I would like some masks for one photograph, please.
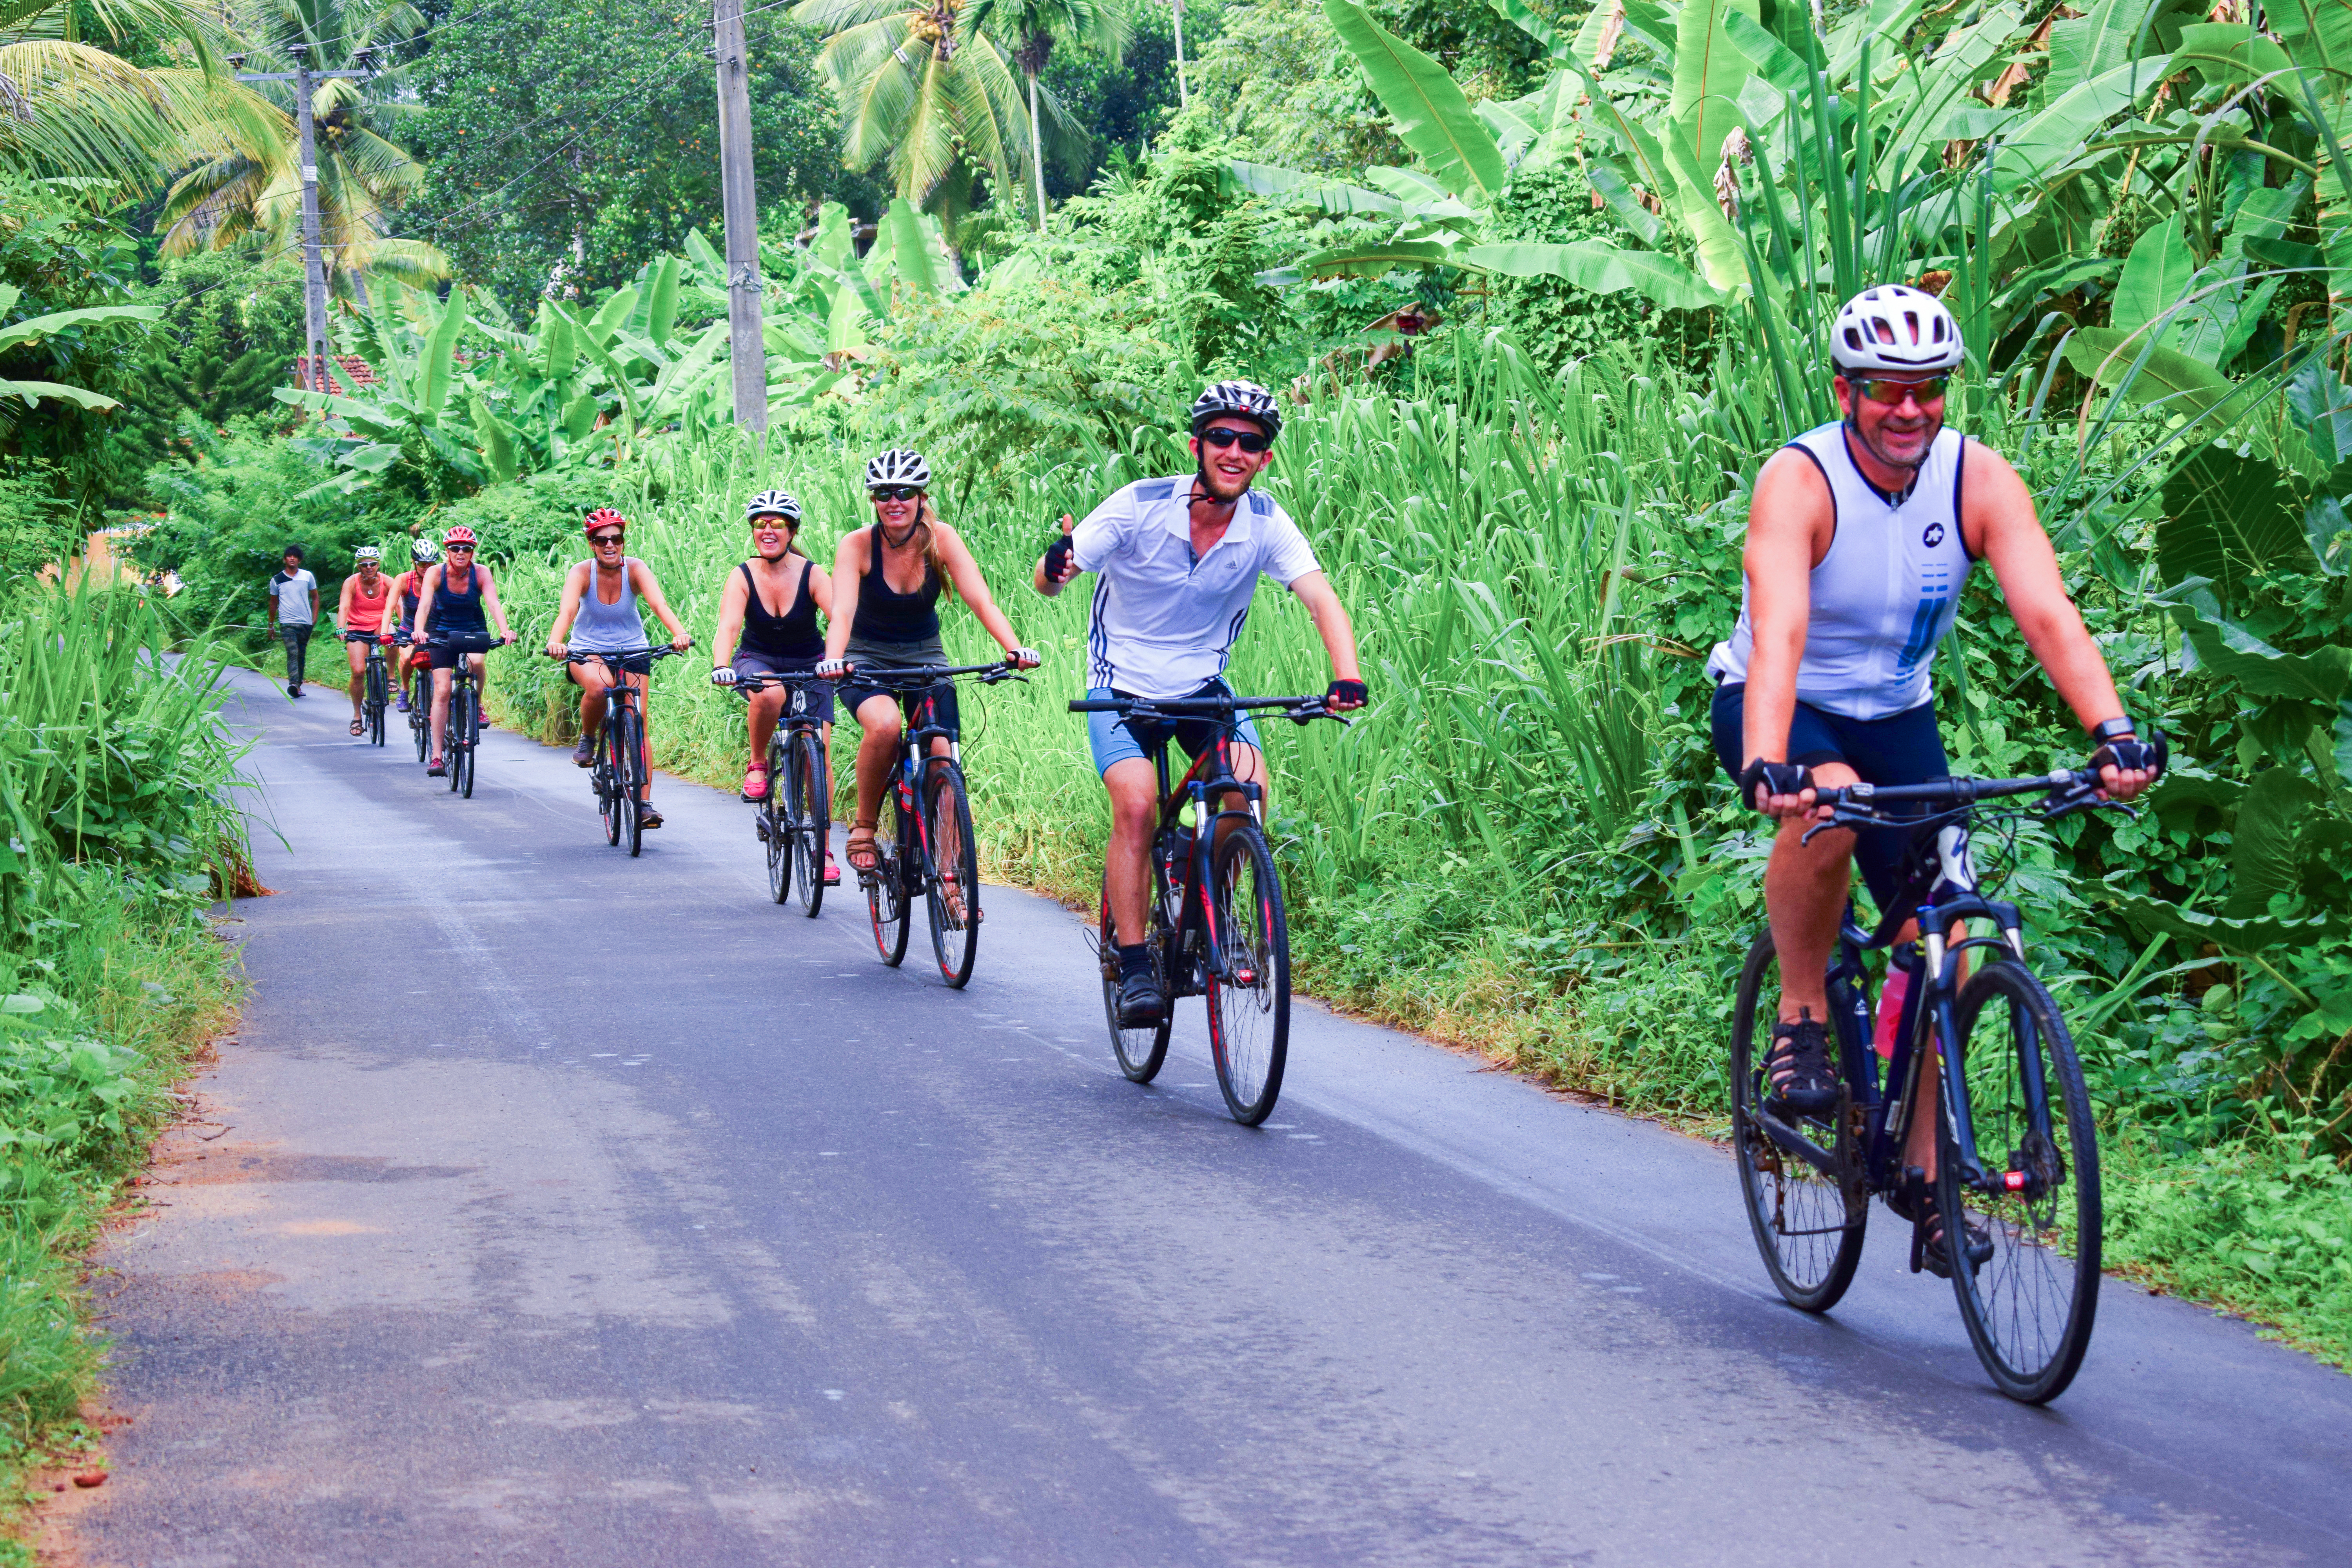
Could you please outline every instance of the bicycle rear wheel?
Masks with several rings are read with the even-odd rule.
[[[1852,1116],[1788,1117],[1781,1125],[1834,1156],[1848,1176],[1842,1182],[1776,1143],[1758,1120],[1769,1092],[1764,1066],[1778,1013],[1781,986],[1776,949],[1769,928],[1752,944],[1736,993],[1731,1054],[1733,1143],[1748,1216],[1765,1266],[1776,1288],[1789,1303],[1809,1312],[1827,1312],[1851,1286],[1863,1249],[1868,1205]]]
[[[927,866],[922,878],[930,931],[942,978],[950,988],[962,988],[969,981],[975,963],[981,908],[976,854],[964,779],[954,763],[935,759],[927,763],[925,795]]]
[[[802,730],[794,732],[784,763],[793,785],[793,806],[790,844],[804,915],[813,919],[820,913],[824,891],[824,871],[825,852],[829,842],[829,786],[821,741],[812,733]]]
[[[1937,1204],[1945,1217],[1959,1310],[1980,1361],[2002,1393],[2023,1403],[2042,1405],[2064,1391],[2079,1369],[2093,1331],[2100,1279],[2103,1220],[2097,1152],[2087,1089],[2070,1037],[2050,993],[2021,963],[2003,959],[1987,965],[1964,985],[1955,1005],[1955,1025],[1978,1149],[1993,1183],[2017,1182],[2017,1190],[1978,1191],[1962,1183],[1948,1116],[1938,1158]],[[1990,1234],[1991,1258],[1974,1264],[1948,1217],[1957,1215]],[[2046,1114],[2031,1113],[2029,1092],[2038,1079]]]
[[[616,768],[623,839],[632,858],[641,855],[643,794],[646,784],[640,718],[633,708],[621,707],[614,716]]]
[[[878,955],[886,965],[896,966],[903,961],[908,941],[908,900],[900,849],[913,838],[905,829],[895,782],[887,791],[876,837],[879,864],[866,884],[873,933]]]
[[[1174,1006],[1165,966],[1164,936],[1159,900],[1152,900],[1146,938],[1166,1006],[1159,1025],[1124,1029],[1118,1021],[1118,998],[1120,984],[1116,931],[1108,902],[1107,874],[1098,916],[1097,942],[1107,1020],[1116,1058],[1126,1078],[1137,1083],[1151,1082],[1163,1065],[1171,1033]]]
[[[417,761],[420,765],[428,762],[430,711],[432,690],[429,670],[412,671],[410,725]]]
[[[793,781],[788,777],[789,763],[786,750],[778,738],[772,736],[766,754],[769,791],[760,805],[761,836],[766,852],[770,890],[772,901],[783,904],[790,892],[797,853],[792,840],[798,806],[793,792]]]
[[[1231,1114],[1241,1124],[1255,1126],[1270,1113],[1277,1099],[1286,1066],[1290,995],[1286,925],[1281,890],[1271,854],[1255,821],[1234,826],[1213,854],[1212,900],[1216,915],[1207,986],[1212,1049],[1222,1090]]]

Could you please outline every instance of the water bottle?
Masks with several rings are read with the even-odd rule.
[[[1873,1047],[1882,1058],[1892,1059],[1900,1030],[1913,970],[1920,961],[1912,943],[1893,952],[1880,997],[1874,1030]]]

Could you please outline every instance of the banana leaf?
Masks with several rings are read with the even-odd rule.
[[[1357,57],[1371,87],[1393,119],[1397,134],[1451,194],[1475,206],[1492,207],[1508,175],[1496,141],[1472,111],[1462,91],[1443,66],[1381,27],[1358,0],[1324,0],[1324,10],[1335,32]]]

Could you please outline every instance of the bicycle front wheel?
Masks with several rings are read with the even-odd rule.
[[[444,728],[444,755],[446,786],[453,794],[458,790],[463,780],[462,759],[468,693],[461,687],[454,687],[450,696]]]
[[[782,904],[789,895],[797,854],[791,840],[799,808],[788,773],[790,763],[785,748],[772,736],[766,755],[769,790],[760,805],[761,835],[766,853],[769,885],[772,901]]]
[[[1125,1029],[1118,1022],[1119,964],[1117,953],[1118,936],[1109,907],[1107,872],[1098,918],[1098,950],[1107,1020],[1116,1058],[1125,1076],[1133,1082],[1149,1083],[1162,1068],[1171,1037],[1174,1007],[1165,970],[1163,937],[1155,900],[1146,938],[1166,1005],[1159,1025]]]
[[[791,782],[793,805],[790,846],[800,887],[800,899],[805,916],[814,919],[820,913],[824,891],[824,868],[829,837],[829,786],[822,744],[815,735],[803,731],[794,733],[784,762]]]
[[[1781,1113],[1775,1119],[1789,1132],[1833,1157],[1843,1180],[1775,1142],[1761,1120],[1769,1089],[1764,1068],[1779,1011],[1781,987],[1777,952],[1769,928],[1752,944],[1736,994],[1731,1049],[1732,1139],[1748,1216],[1761,1257],[1776,1288],[1789,1303],[1809,1312],[1824,1312],[1836,1304],[1851,1285],[1862,1253],[1868,1206],[1852,1118]]]
[[[1244,822],[1231,828],[1213,854],[1212,900],[1215,914],[1207,990],[1212,1048],[1221,1088],[1232,1116],[1244,1125],[1255,1126],[1272,1112],[1286,1068],[1290,996],[1286,920],[1272,855],[1255,822]]]
[[[950,762],[934,761],[928,767],[925,794],[926,859],[923,879],[929,921],[940,973],[950,989],[967,985],[975,963],[981,910],[977,861],[965,784],[960,770]]]
[[[461,797],[469,799],[473,792],[478,754],[479,726],[478,692],[467,692],[462,744],[454,750],[451,759],[453,776],[458,780]]]
[[[617,710],[614,721],[617,794],[621,796],[620,817],[623,840],[632,858],[641,855],[643,795],[646,784],[641,721],[634,709],[624,707]]]
[[[367,662],[365,673],[365,705],[371,744],[380,747],[385,743],[385,713],[388,704],[386,672],[381,659],[372,658]]]
[[[873,934],[879,958],[886,965],[896,966],[903,961],[908,941],[908,898],[901,852],[910,847],[912,835],[908,833],[898,804],[898,786],[895,782],[887,792],[876,843],[880,860],[874,875],[866,880]]]
[[[1954,1011],[1969,1110],[1990,1193],[1964,1184],[1948,1116],[1939,1154],[1937,1201],[1942,1215],[1964,1215],[1977,1253],[1989,1237],[1991,1256],[1979,1263],[1947,1221],[1948,1251],[1961,1315],[1980,1361],[2002,1393],[2023,1403],[2042,1405],[2064,1391],[2078,1371],[2092,1335],[2100,1280],[2103,1219],[2097,1152],[2088,1092],[2070,1037],[2048,990],[2021,963],[2006,959],[1986,965],[1963,986]]]

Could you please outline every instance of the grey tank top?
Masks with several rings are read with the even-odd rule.
[[[1973,563],[1962,539],[1959,519],[1964,437],[1948,426],[1938,434],[1910,492],[1892,502],[1864,479],[1853,463],[1840,423],[1810,431],[1789,444],[1811,458],[1828,484],[1833,503],[1834,532],[1830,548],[1810,576],[1810,618],[1797,679],[1798,700],[1828,712],[1864,721],[1894,716],[1930,700],[1933,653],[1955,619],[1958,597]],[[1706,668],[1721,681],[1745,682],[1754,643],[1746,585],[1733,636],[1715,647]]]
[[[621,599],[608,605],[598,599],[597,572],[592,563],[589,579],[568,645],[576,651],[618,653],[644,651],[649,645],[632,578],[632,569],[639,563],[633,558],[624,558]]]

